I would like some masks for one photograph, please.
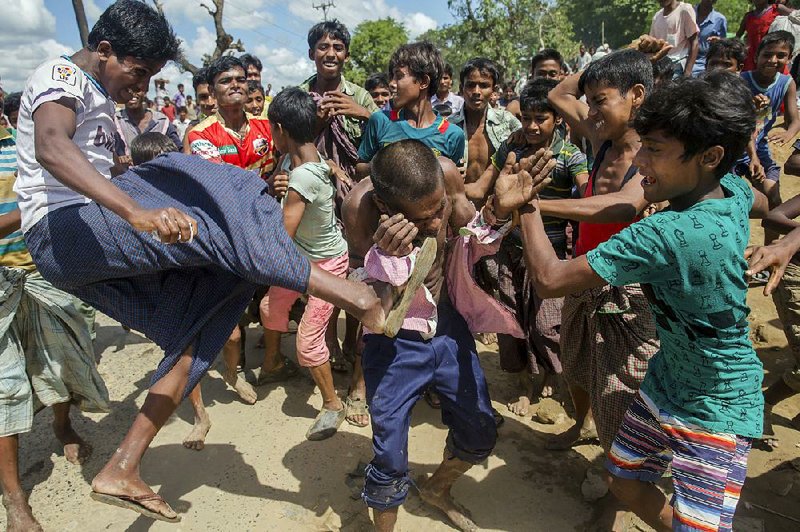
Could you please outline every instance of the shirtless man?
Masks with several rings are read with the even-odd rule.
[[[383,255],[402,257],[411,253],[420,239],[435,238],[438,245],[435,261],[424,283],[437,307],[433,317],[435,325],[428,335],[410,330],[407,319],[396,338],[366,332],[362,361],[372,419],[374,458],[367,469],[363,498],[373,510],[376,530],[392,531],[396,522],[398,506],[405,500],[409,488],[407,442],[411,410],[425,389],[431,386],[439,393],[444,422],[450,428],[443,460],[433,476],[418,483],[422,500],[442,510],[460,530],[477,530],[467,512],[451,499],[450,489],[454,482],[474,464],[482,462],[492,451],[496,438],[496,428],[485,379],[477,357],[475,343],[465,320],[450,301],[445,283],[445,253],[448,229],[456,235],[462,227],[474,224],[476,209],[464,194],[463,180],[454,162],[444,157],[436,158],[430,148],[416,140],[402,140],[384,147],[372,160],[371,175],[356,186],[343,204],[343,219],[350,248],[364,257],[375,244]],[[511,212],[526,202],[553,168],[548,156],[540,155],[534,168],[533,158],[516,165],[513,156],[498,179],[493,200],[484,213],[487,220],[510,219]]]
[[[465,64],[460,73],[460,87],[465,102],[462,112],[450,116],[449,121],[463,129],[467,139],[465,180],[467,198],[480,204],[485,200],[479,190],[469,186],[478,180],[489,165],[491,157],[502,143],[513,132],[521,128],[521,123],[512,114],[505,110],[492,108],[489,104],[494,88],[499,82],[499,72],[497,67],[491,60],[484,58],[473,58]]]

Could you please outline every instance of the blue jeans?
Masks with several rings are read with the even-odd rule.
[[[450,428],[446,443],[448,450],[456,457],[472,464],[482,462],[492,451],[497,438],[496,428],[485,378],[478,361],[475,343],[465,321],[450,305],[440,303],[436,336],[425,341],[418,333],[403,331],[395,338],[375,334],[366,336],[362,362],[372,423],[374,458],[367,468],[363,497],[368,506],[383,511],[400,505],[406,498],[410,481],[408,473],[408,439],[411,411],[424,390],[430,386],[439,394],[442,407],[442,421]]]

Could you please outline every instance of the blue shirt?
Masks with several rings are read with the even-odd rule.
[[[706,70],[706,58],[710,45],[708,38],[714,36],[722,38],[726,38],[727,34],[727,22],[726,17],[714,9],[711,11],[702,23],[698,23],[699,29],[698,43],[699,43],[697,58],[693,68],[692,75],[697,76]],[[697,12],[697,5],[694,10]]]
[[[753,203],[753,194],[745,180],[729,174],[722,178],[723,198],[702,200],[682,211],[665,210],[633,224],[587,254],[587,260],[594,271],[607,282],[615,286],[641,283],[650,303],[660,340],[660,350],[650,361],[640,389],[662,409],[683,421],[700,426],[710,431],[755,438],[762,434],[763,395],[761,389],[764,369],[749,340],[747,293],[745,250],[750,236],[749,213]]]
[[[416,128],[403,118],[404,112],[392,110],[374,113],[370,118],[366,126],[359,149],[359,159],[363,161],[370,161],[381,148],[389,144],[406,139],[416,139],[432,149],[435,155],[450,158],[458,167],[463,165],[465,146],[465,138],[463,130],[451,124],[444,118],[437,115],[435,121],[430,126],[423,128]]]

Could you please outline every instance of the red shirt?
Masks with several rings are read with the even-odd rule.
[[[275,165],[274,148],[269,121],[265,118],[257,117],[247,114],[248,126],[245,136],[241,137],[235,132],[225,127],[224,119],[218,114],[207,118],[189,131],[188,136],[191,153],[215,162],[232,164],[241,168],[257,172],[262,177],[267,177],[272,171]]]
[[[748,12],[745,16],[745,28],[747,36],[748,50],[743,69],[743,71],[755,70],[757,50],[761,41],[768,32],[771,25],[779,14],[778,8],[778,4],[773,4],[765,9],[760,15],[754,11]]]

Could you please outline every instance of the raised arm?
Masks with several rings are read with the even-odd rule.
[[[580,136],[591,140],[593,146],[598,145],[595,141],[594,132],[588,120],[589,109],[588,105],[580,100],[582,94],[579,89],[579,81],[582,73],[579,72],[569,76],[556,86],[548,95],[548,99],[550,103],[569,126],[572,131]]]
[[[197,223],[189,216],[173,208],[145,210],[129,196],[113,184],[95,169],[72,140],[76,130],[76,113],[71,99],[63,98],[56,101],[42,103],[33,114],[35,151],[37,162],[62,184],[102,205],[124,219],[139,231],[158,231],[163,242],[176,243],[183,234],[188,239],[191,224],[193,232],[197,233]]]

